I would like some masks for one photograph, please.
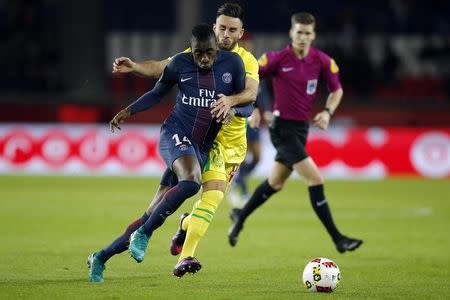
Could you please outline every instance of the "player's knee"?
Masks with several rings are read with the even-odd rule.
[[[278,191],[282,189],[284,187],[285,181],[281,180],[277,178],[269,178],[268,181],[269,185],[275,190]]]
[[[194,195],[198,192],[200,188],[200,184],[194,181],[186,180],[184,181],[180,181],[178,184],[179,188],[183,190],[189,198],[190,197]]]
[[[305,179],[306,181],[308,186],[311,186],[320,185],[324,184],[324,180],[322,176],[319,174],[314,174]]]
[[[224,193],[222,191],[216,190],[212,190],[208,191],[204,191],[201,199],[202,207],[209,207],[209,210],[215,212],[222,201],[224,197]]]

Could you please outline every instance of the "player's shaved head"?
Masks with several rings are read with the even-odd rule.
[[[217,49],[217,44],[216,37],[213,30],[210,25],[202,23],[195,26],[192,30],[191,45],[191,49],[193,54],[194,60],[198,66],[202,69],[207,69],[211,68],[215,60]]]
[[[192,32],[192,39],[196,39],[197,42],[207,42],[211,39],[215,39],[215,35],[213,30],[210,25],[209,25],[205,23],[201,23],[193,27]]]

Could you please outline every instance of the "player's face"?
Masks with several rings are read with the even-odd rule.
[[[220,49],[229,51],[233,49],[238,41],[242,36],[244,31],[242,26],[244,26],[239,18],[235,18],[223,15],[220,15],[216,20],[213,28],[218,42],[218,46]]]
[[[294,48],[301,50],[305,50],[309,48],[315,37],[314,25],[310,24],[308,25],[299,23],[295,23],[291,28],[289,34],[291,38]]]
[[[191,47],[195,63],[197,64],[199,68],[204,69],[210,69],[215,61],[217,50],[217,45],[215,40],[212,38],[208,41],[204,42],[200,42],[193,38],[191,42]]]

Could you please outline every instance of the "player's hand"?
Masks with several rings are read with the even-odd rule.
[[[214,118],[215,116],[217,122],[221,122],[225,119],[233,104],[232,98],[223,94],[218,94],[218,99],[212,106],[212,108],[211,113]]]
[[[263,114],[264,122],[265,120],[266,124],[270,124],[273,118],[273,112],[271,111],[265,111]]]
[[[134,71],[134,68],[135,62],[133,62],[130,58],[126,57],[118,57],[120,58],[116,58],[113,63],[112,73],[128,73]]]
[[[109,123],[111,132],[113,132],[114,134],[115,128],[121,130],[120,126],[118,125],[124,123],[124,122],[131,114],[129,110],[128,109],[124,109],[120,111],[119,111]]]
[[[252,113],[252,114],[248,119],[248,123],[251,129],[252,128],[259,128],[261,120],[261,116],[260,112],[258,108],[255,108]]]
[[[327,129],[329,124],[330,118],[330,114],[326,111],[322,111],[315,116],[313,120],[314,121],[314,125],[323,130]]]
[[[228,112],[226,116],[222,121],[223,124],[226,125],[230,123],[232,119],[235,115],[236,114],[236,110],[233,108],[231,108]]]

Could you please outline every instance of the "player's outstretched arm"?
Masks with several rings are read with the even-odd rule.
[[[343,94],[343,90],[344,89],[340,88],[339,89],[329,94],[326,104],[325,109],[321,112],[320,112],[314,117],[313,122],[314,120],[314,125],[320,128],[321,129],[326,129],[328,128],[330,119],[339,105],[341,101]]]
[[[112,73],[118,74],[121,73],[128,73],[132,72],[139,75],[146,77],[155,78],[159,78],[169,61],[169,59],[159,61],[153,60],[149,60],[141,62],[135,62],[127,57],[119,57],[114,60],[113,65]]]
[[[177,80],[176,71],[175,73],[173,64],[165,67],[163,74],[155,85],[152,90],[146,93],[140,97],[126,108],[121,110],[110,122],[110,128],[113,133],[115,128],[120,129],[119,124],[123,123],[126,119],[135,114],[146,110],[152,107],[161,101],[162,97],[168,93],[172,87],[176,84]]]

